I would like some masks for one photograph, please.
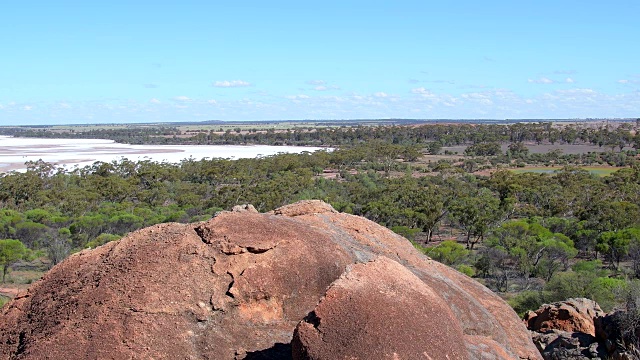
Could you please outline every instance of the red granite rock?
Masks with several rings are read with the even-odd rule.
[[[463,330],[445,301],[428,286],[405,267],[385,257],[380,257],[368,263],[353,265],[336,281],[332,284],[314,311],[297,326],[292,344],[294,360],[347,359],[467,359]]]
[[[596,336],[596,329],[594,320],[605,315],[598,304],[592,300],[584,298],[575,298],[560,302],[544,305],[534,312],[528,312],[524,319],[529,329],[534,331],[543,332],[550,330],[558,330],[568,332],[581,332],[592,336]]]
[[[247,206],[236,212],[223,212],[208,222],[195,224],[161,224],[137,231],[118,241],[73,255],[56,266],[28,290],[3,307],[0,316],[0,359],[270,359],[291,358],[290,344],[295,326],[314,309],[329,287],[352,264],[365,263],[384,256],[402,265],[442,300],[435,308],[444,303],[449,307],[447,318],[453,314],[452,328],[460,329],[469,343],[457,344],[474,358],[469,344],[489,344],[510,358],[541,359],[524,325],[505,302],[474,280],[420,254],[407,240],[364,218],[335,212],[330,206],[318,201],[307,201],[290,205],[266,214],[255,213]]]

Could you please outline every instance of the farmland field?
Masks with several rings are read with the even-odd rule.
[[[600,177],[609,175],[618,170],[622,167],[600,166],[585,166],[579,168],[586,170],[595,175]],[[557,171],[563,169],[560,167],[528,167],[510,170],[515,173],[553,173]]]
[[[587,144],[539,144],[525,144],[530,153],[534,154],[541,153],[543,154],[552,151],[559,151],[563,154],[571,155],[574,154],[585,154],[591,152],[602,152],[611,151],[610,148]],[[456,146],[446,146],[442,148],[443,151],[447,150],[452,153],[463,154],[468,145],[460,145]],[[508,149],[509,144],[501,144],[501,150],[505,153]],[[628,150],[633,149],[630,147],[626,147],[623,149]]]

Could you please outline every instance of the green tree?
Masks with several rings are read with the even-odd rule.
[[[34,249],[38,249],[42,245],[41,240],[44,236],[49,228],[47,226],[40,223],[30,221],[27,221],[16,224],[15,238],[20,240],[28,247]]]
[[[636,250],[637,244],[640,243],[640,228],[629,228],[617,231],[609,231],[602,233],[598,239],[598,243],[595,248],[604,255],[613,269],[618,270],[621,260],[629,253],[632,244],[634,245],[633,249]]]
[[[514,156],[524,156],[528,155],[529,151],[529,150],[522,142],[519,142],[515,143],[511,143],[508,148],[508,153]]]
[[[17,224],[23,221],[23,216],[17,211],[5,209],[0,210],[0,238],[6,238],[13,237],[15,234]]]
[[[497,155],[502,153],[501,148],[499,143],[495,142],[489,142],[485,143],[477,143],[470,146],[465,149],[464,154],[470,156],[492,156]]]
[[[3,268],[2,273],[2,283],[5,283],[6,276],[8,272],[11,265],[20,260],[26,258],[29,252],[22,242],[18,240],[10,239],[0,240],[0,265]]]
[[[72,245],[71,236],[71,232],[66,228],[62,228],[57,231],[53,230],[48,232],[45,239],[46,245],[46,249],[48,256],[52,263],[52,265],[56,265],[66,258],[71,252]]]
[[[640,227],[628,228],[630,237],[630,241],[629,250],[628,254],[632,261],[632,265],[633,273],[636,278],[640,278]]]
[[[493,252],[484,252],[483,257],[492,256],[489,261],[494,258],[499,259],[504,258],[498,263],[503,264],[505,268],[496,267],[493,274],[502,274],[506,272],[517,273],[526,281],[532,276],[538,277],[548,281],[558,271],[568,269],[569,261],[577,255],[577,251],[573,246],[573,242],[566,236],[560,233],[553,233],[548,229],[533,221],[518,220],[506,222],[492,231],[486,242],[488,248],[494,250]]]
[[[436,155],[441,151],[442,147],[442,143],[439,141],[434,141],[427,144],[427,150],[430,155]]]
[[[500,210],[500,201],[489,189],[483,188],[476,192],[463,195],[452,201],[450,208],[450,213],[453,219],[455,219],[465,232],[467,249],[473,250],[475,244],[482,241],[490,228],[492,226],[501,220],[503,214]]]

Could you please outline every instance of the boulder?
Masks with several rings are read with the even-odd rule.
[[[569,300],[544,305],[534,312],[528,312],[525,317],[525,321],[528,329],[539,332],[543,332],[554,329],[569,332],[581,332],[592,336],[596,336],[596,331],[595,320],[605,315],[598,304],[592,300],[584,298],[574,298]]]
[[[396,262],[385,257],[379,257],[367,263],[350,266],[344,274],[331,285],[317,307],[297,326],[292,343],[294,360],[348,359],[467,359],[466,349],[460,344],[466,344],[463,332],[454,315],[444,300],[409,270]]]
[[[627,313],[623,311],[616,311],[610,314],[604,313],[594,301],[587,299],[571,299],[564,301],[544,305],[538,310],[528,312],[524,319],[532,333],[534,343],[546,360],[567,359],[640,359],[640,352],[634,346],[627,344],[623,337],[620,327]]]
[[[337,212],[327,204],[317,201],[307,201],[286,206],[271,213],[259,214],[246,205],[231,212],[222,212],[207,222],[192,224],[161,224],[134,232],[121,240],[75,254],[56,266],[39,281],[2,308],[0,315],[0,359],[74,359],[284,359],[291,358],[291,340],[297,324],[314,310],[329,287],[349,268],[358,274],[358,264],[383,263],[389,271],[400,272],[410,286],[400,292],[400,284],[394,285],[400,295],[429,300],[429,304],[403,309],[381,294],[378,299],[385,302],[387,314],[412,315],[420,306],[443,312],[428,325],[450,320],[449,326],[430,334],[434,341],[424,346],[425,329],[415,328],[416,322],[410,322],[404,333],[415,332],[425,348],[440,349],[449,338],[460,357],[483,358],[483,354],[492,354],[492,358],[541,359],[524,325],[510,307],[496,295],[472,279],[421,254],[406,239],[364,218]]]

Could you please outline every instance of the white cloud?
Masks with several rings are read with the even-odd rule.
[[[431,98],[435,97],[435,94],[427,89],[423,87],[418,87],[420,88],[415,88],[411,90],[411,93],[421,95],[422,97]]]
[[[213,86],[216,87],[226,88],[241,87],[247,87],[251,86],[251,83],[241,80],[232,80],[230,81],[226,80],[224,81],[218,81],[214,82]]]
[[[596,91],[592,89],[586,88],[575,88],[577,89],[559,90],[558,89],[557,93],[562,94],[573,94],[588,95],[592,95],[596,94]]]
[[[65,109],[70,109],[73,107],[70,104],[66,103],[60,103],[59,106],[60,108]]]
[[[302,86],[306,89],[295,90],[278,96],[263,97],[248,90],[244,99],[203,97],[175,96],[164,98],[145,98],[139,102],[121,99],[109,99],[106,103],[88,102],[70,102],[73,110],[62,110],[62,100],[43,103],[3,101],[0,107],[0,123],[11,114],[11,120],[26,123],[33,122],[42,109],[51,109],[50,116],[58,116],[58,121],[69,116],[65,113],[73,111],[73,118],[87,121],[89,114],[96,119],[118,119],[125,118],[137,121],[165,121],[176,118],[205,119],[213,116],[211,112],[215,111],[215,117],[226,120],[237,119],[258,119],[263,120],[275,118],[292,119],[306,118],[311,119],[395,118],[409,117],[431,119],[490,118],[498,119],[535,118],[633,117],[640,112],[640,89],[633,84],[640,79],[627,74],[625,78],[609,79],[612,85],[619,79],[629,80],[619,84],[617,93],[599,92],[594,88],[575,86],[583,81],[568,83],[566,79],[570,76],[549,74],[549,78],[555,80],[556,85],[541,86],[532,94],[524,94],[510,90],[487,87],[480,89],[447,90],[427,87],[426,82],[407,87],[404,94],[394,94],[388,89],[383,87],[364,93],[352,93],[335,91],[313,92],[315,86],[329,87],[333,84]]]
[[[310,80],[305,82],[306,84],[314,86],[310,89],[317,91],[321,91],[338,90],[340,89],[340,87],[335,85],[329,85],[329,83],[324,80]],[[306,89],[300,89],[299,90],[303,91]]]
[[[339,87],[334,85],[330,86],[321,85],[313,88],[313,90],[320,91],[338,90],[341,88]]]
[[[629,82],[629,80],[624,79],[616,81],[621,84],[628,84]]]
[[[496,92],[486,92],[482,93],[478,92],[462,94],[461,97],[465,99],[469,100],[485,105],[493,105],[494,101],[493,102],[492,97],[497,97],[502,99],[506,97],[500,92],[498,91]]]
[[[293,100],[309,99],[310,97],[310,96],[303,94],[299,94],[301,95],[295,95],[285,96],[285,98],[292,100]]]
[[[565,82],[568,83],[575,83],[575,79],[574,81],[573,79],[569,77],[565,79]]]
[[[529,84],[530,83],[543,84],[551,84],[555,83],[555,81],[545,77],[541,77],[540,79],[528,79]]]

